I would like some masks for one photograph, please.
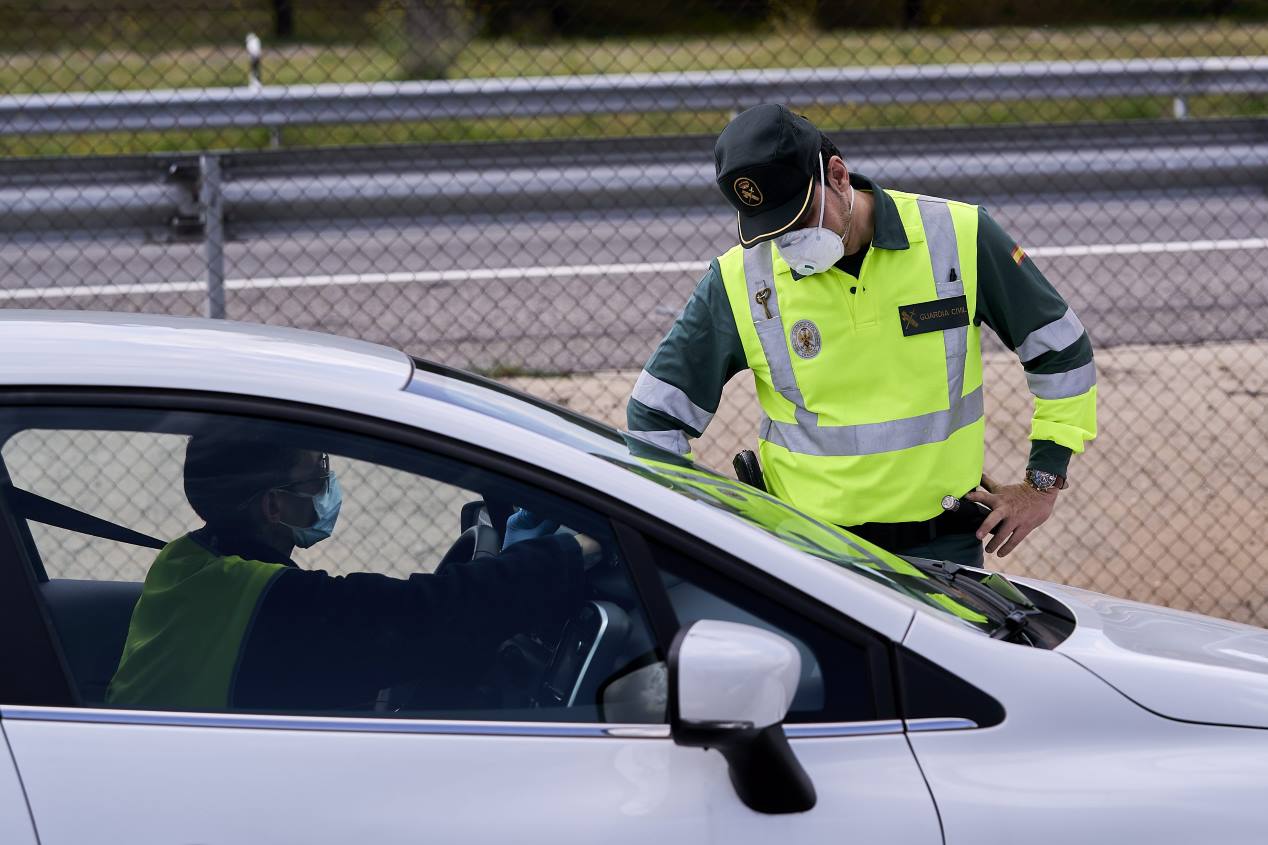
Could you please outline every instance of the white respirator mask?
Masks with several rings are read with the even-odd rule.
[[[817,225],[789,232],[776,238],[775,242],[780,254],[794,272],[803,277],[823,273],[844,256],[844,245],[851,229],[854,193],[853,188],[849,186],[848,218],[845,233],[839,236],[832,230],[823,226],[827,190],[822,154],[819,160],[822,191],[820,214]]]

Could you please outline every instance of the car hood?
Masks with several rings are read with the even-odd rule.
[[[1016,579],[1059,600],[1074,612],[1077,624],[1074,633],[1055,649],[1090,670],[1139,705],[1165,717],[1199,723],[1268,728],[1268,630],[1196,614],[1164,608],[1043,581]]]

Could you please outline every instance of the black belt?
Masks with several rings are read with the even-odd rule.
[[[941,536],[975,533],[984,520],[987,512],[972,502],[962,500],[960,508],[955,511],[946,511],[928,520],[917,522],[885,523],[866,523],[854,526],[842,526],[847,530],[887,550],[900,551],[927,543]]]

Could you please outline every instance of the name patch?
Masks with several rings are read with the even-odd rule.
[[[900,306],[898,310],[901,325],[904,336],[911,336],[923,333],[967,326],[969,322],[966,295],[962,295],[922,303]]]

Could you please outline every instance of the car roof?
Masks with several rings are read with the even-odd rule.
[[[408,355],[388,347],[326,334],[275,326],[189,317],[74,311],[0,310],[0,385],[60,385],[138,387],[240,392],[278,395],[283,384],[303,394],[305,383],[325,387],[341,383],[373,391],[402,389],[412,377],[413,365]]]

